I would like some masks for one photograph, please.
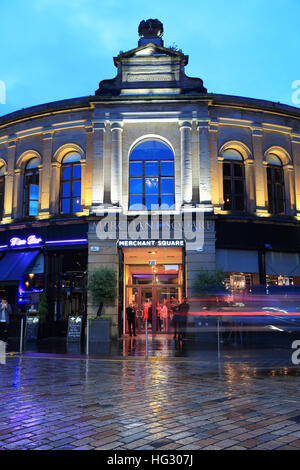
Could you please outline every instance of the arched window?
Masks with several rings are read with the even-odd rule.
[[[174,209],[175,205],[174,163],[174,156],[172,151],[167,145],[160,141],[152,140],[147,140],[137,145],[131,152],[129,166],[129,210],[141,210],[144,208],[151,210],[163,209],[167,210]]]
[[[268,209],[271,214],[284,214],[284,178],[282,164],[281,160],[274,154],[269,154],[267,158],[267,175],[268,197]]]
[[[237,150],[233,149],[228,149],[223,152],[222,156],[224,157],[223,166],[223,188],[224,206],[224,210],[230,210],[243,211],[245,208],[245,176],[243,158],[241,154]]]
[[[81,157],[79,153],[75,152],[69,152],[64,158],[62,162],[61,174],[60,195],[60,212],[64,214],[74,213],[81,212],[81,162],[80,164]]]
[[[25,168],[24,179],[24,186],[23,209],[23,216],[38,216],[39,191],[39,167],[40,162],[38,158],[32,158],[27,164]]]
[[[0,221],[3,217],[4,207],[4,202],[5,184],[5,167],[3,164],[0,168]]]

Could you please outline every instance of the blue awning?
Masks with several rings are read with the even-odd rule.
[[[18,283],[25,273],[29,272],[29,269],[39,254],[41,250],[30,250],[28,251],[20,251],[10,252],[6,253],[4,257],[0,262],[0,283]]]

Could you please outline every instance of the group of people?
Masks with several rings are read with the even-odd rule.
[[[185,334],[189,305],[188,300],[185,296],[180,304],[176,298],[172,297],[169,301],[166,298],[161,305],[158,301],[156,307],[156,330],[166,332],[170,331],[170,325],[173,325],[174,335],[174,339],[182,340]],[[126,311],[129,335],[132,336],[136,336],[136,322],[139,330],[141,330],[142,323],[145,330],[146,326],[146,320],[148,325],[152,325],[152,311],[153,307],[150,299],[147,298],[142,308],[140,310],[132,301],[127,307]]]

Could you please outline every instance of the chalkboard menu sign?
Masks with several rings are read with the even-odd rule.
[[[81,339],[82,321],[82,317],[78,316],[77,317],[73,316],[70,316],[68,322],[68,326],[67,341],[70,342],[79,342]]]
[[[37,316],[28,316],[26,320],[26,330],[25,337],[27,341],[35,341],[38,339],[39,321],[39,317]]]

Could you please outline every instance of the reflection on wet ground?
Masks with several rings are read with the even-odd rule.
[[[0,449],[180,449],[300,449],[300,404],[299,400],[300,384],[298,377],[300,371],[298,367],[280,365],[282,350],[266,351],[224,351],[221,362],[215,351],[203,349],[197,357],[151,357],[147,362],[141,357],[127,357],[117,356],[107,359],[103,358],[28,352],[23,355],[7,355],[7,365],[0,366]]]
[[[230,360],[236,362],[242,361],[248,363],[269,367],[287,367],[292,366],[291,356],[292,352],[292,339],[288,339],[284,342],[279,343],[266,336],[256,343],[248,344],[237,342],[232,344],[214,341],[207,342],[195,339],[186,339],[182,341],[174,340],[172,335],[149,335],[148,342],[148,354],[149,360],[160,359],[187,359],[193,361],[200,361],[210,364],[219,364]],[[146,354],[146,343],[144,334],[136,337],[125,337],[109,343],[91,343],[89,347],[89,357],[144,359]],[[86,357],[86,350],[84,344],[68,342],[64,339],[48,339],[35,342],[27,342],[24,346],[24,354],[42,353],[47,354],[66,355]],[[9,353],[19,351],[19,344],[10,341],[8,349]]]

